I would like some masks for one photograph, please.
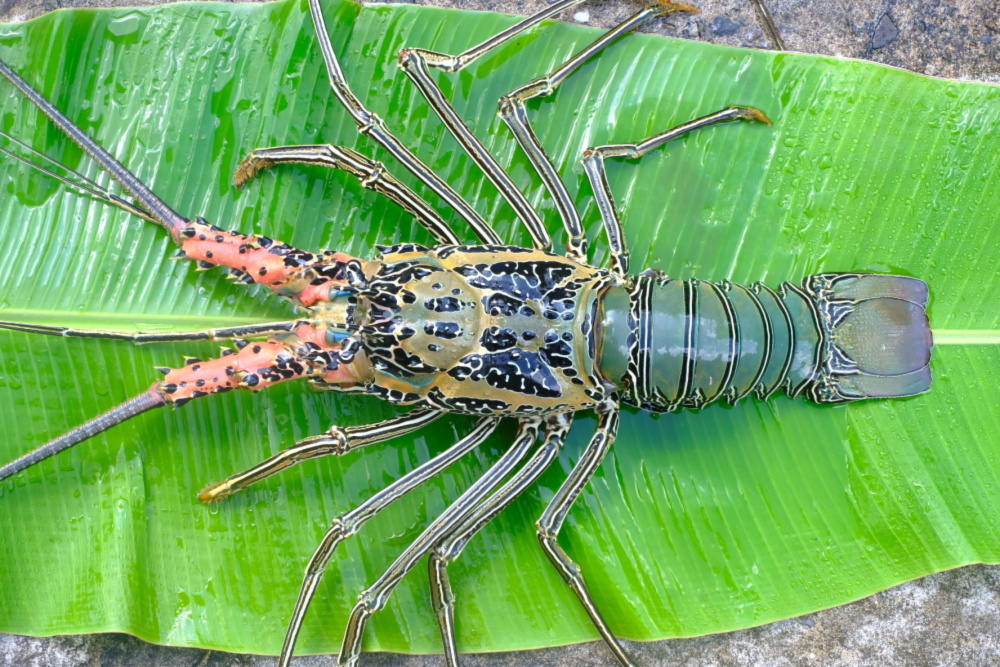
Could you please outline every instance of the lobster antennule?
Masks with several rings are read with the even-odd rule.
[[[39,92],[0,59],[0,72],[65,133],[96,161],[117,181],[148,210],[156,223],[161,225],[173,234],[186,225],[188,221],[173,210],[133,174],[61,112]]]
[[[147,221],[160,224],[148,211],[133,203],[120,198],[89,178],[4,132],[0,131],[0,136],[56,167],[79,179],[75,180],[64,175],[58,173],[8,149],[0,147],[0,153],[17,160],[28,166],[73,188],[77,189],[111,205],[116,206]]]
[[[107,411],[0,468],[0,482],[79,443],[149,410],[163,406],[167,403],[154,385],[147,391]]]

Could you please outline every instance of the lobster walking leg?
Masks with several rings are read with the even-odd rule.
[[[608,646],[622,665],[629,667],[633,665],[601,615],[586,585],[579,567],[558,544],[557,539],[560,530],[571,507],[610,449],[616,437],[619,423],[619,412],[616,398],[604,403],[598,410],[598,428],[577,464],[560,487],[537,523],[538,539],[543,549],[564,580],[576,594],[597,629]]]
[[[560,529],[571,506],[598,467],[613,443],[618,428],[618,411],[616,403],[609,401],[598,410],[599,420],[598,429],[578,463],[558,491],[538,522],[539,541],[562,576],[577,594],[598,630],[620,663],[629,667],[632,663],[604,621],[586,587],[578,566],[566,555],[556,541]],[[559,452],[554,449],[542,449],[521,470],[471,514],[457,527],[434,546],[429,556],[429,575],[432,602],[440,625],[446,662],[450,667],[457,667],[457,648],[455,640],[454,611],[454,597],[447,573],[447,566],[457,558],[469,540],[527,487],[537,479]]]
[[[526,226],[536,249],[550,250],[552,245],[551,238],[540,216],[509,176],[470,129],[448,101],[430,74],[427,61],[438,54],[418,49],[405,49],[399,52],[400,65],[450,132],[512,207],[519,218]]]
[[[534,439],[530,434],[524,435],[524,423],[516,445],[506,452],[495,465],[470,487],[414,540],[374,584],[362,593],[350,616],[339,660],[340,664],[355,665],[360,655],[363,633],[368,618],[385,606],[388,597],[399,582],[439,540],[460,525],[493,490],[524,456]],[[559,450],[572,423],[572,413],[562,413],[550,417],[544,448]]]
[[[439,243],[450,244],[460,244],[460,239],[441,216],[424,200],[388,172],[383,165],[349,148],[326,144],[276,147],[253,150],[238,166],[233,180],[240,189],[261,170],[280,164],[299,164],[316,165],[347,171],[360,179],[362,185],[379,193],[395,203],[409,213],[434,236]]]
[[[648,151],[694,130],[720,123],[742,120],[748,120],[770,124],[770,120],[760,111],[752,107],[732,106],[720,111],[685,123],[635,144],[611,144],[588,149],[583,153],[583,166],[592,186],[612,255],[612,269],[623,278],[627,275],[629,267],[627,246],[620,219],[607,178],[603,160],[607,157],[639,158]]]
[[[455,600],[447,573],[447,566],[458,558],[468,541],[541,476],[560,452],[555,442],[539,449],[534,456],[501,487],[478,507],[457,527],[438,541],[432,548],[429,555],[429,572],[431,601],[440,626],[446,663],[451,667],[458,667],[458,654],[455,636],[454,614]]]
[[[593,56],[629,31],[654,18],[684,11],[696,11],[686,4],[663,2],[643,9],[611,30],[548,74],[533,80],[502,97],[499,103],[499,115],[508,126],[518,144],[526,154],[553,198],[568,235],[566,255],[575,260],[587,263],[586,239],[578,213],[563,182],[530,125],[525,105],[526,100],[551,95],[566,78]]]
[[[366,522],[392,503],[449,466],[481,443],[494,431],[499,420],[492,418],[482,418],[463,439],[442,453],[396,480],[350,511],[333,520],[331,527],[325,535],[308,563],[304,579],[288,628],[279,660],[279,667],[287,667],[291,661],[297,637],[309,606],[327,565],[335,550],[341,542],[355,534]],[[537,436],[537,422],[524,422],[529,425],[522,427],[531,431],[532,442]]]
[[[400,64],[421,91],[452,133],[511,204],[525,223],[536,247],[546,249],[551,247],[551,238],[535,212],[492,157],[472,134],[443,97],[440,90],[429,76],[426,68],[436,68],[451,73],[459,71],[486,53],[533,27],[545,19],[581,3],[586,0],[561,0],[528,17],[479,44],[456,56],[415,49],[407,49],[400,53]],[[576,233],[580,228],[578,216],[570,203],[569,212],[563,213],[564,201],[557,199],[557,204],[572,238],[576,238]]]
[[[389,440],[414,431],[432,422],[445,413],[429,409],[416,409],[406,414],[374,424],[342,428],[338,426],[331,427],[326,434],[303,439],[253,467],[207,487],[199,495],[199,500],[206,502],[218,501],[248,487],[253,484],[303,461],[328,455],[340,456],[361,447]]]
[[[384,148],[453,209],[466,221],[480,240],[485,243],[500,244],[501,240],[494,230],[485,222],[478,212],[439,176],[426,165],[388,129],[380,117],[366,108],[350,87],[334,52],[319,0],[309,0],[309,6],[318,41],[326,65],[331,86],[338,99],[358,125],[359,133],[372,139]]]
[[[429,57],[427,65],[451,73],[457,72],[491,50],[503,44],[545,20],[577,5],[581,4],[587,0],[560,0],[549,5],[536,13],[521,20],[477,45],[456,56],[430,52],[424,52]]]

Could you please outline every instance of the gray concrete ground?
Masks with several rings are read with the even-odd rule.
[[[640,665],[658,665],[999,665],[1000,661],[1000,566],[972,566],[911,582],[849,605],[744,631],[693,639],[625,644]],[[836,2],[807,0],[767,0],[766,5],[788,50],[868,59],[936,76],[1000,83],[1000,4],[993,0],[843,0]],[[154,646],[123,634],[42,638],[0,635],[0,665],[48,666],[99,665],[111,667],[151,664],[173,666],[273,665],[274,658]],[[750,0],[697,0],[702,13],[695,17],[678,17],[651,26],[648,31],[727,44],[765,48],[771,46]],[[525,652],[467,656],[462,663],[471,667],[498,667],[610,665],[611,657],[603,645],[595,643]],[[0,0],[0,23],[25,20],[62,6],[129,6],[156,4],[154,0]],[[544,0],[417,0],[422,4],[491,10],[523,15],[540,8]],[[573,13],[590,24],[607,27],[635,10],[635,3],[596,1]],[[364,665],[422,667],[442,664],[439,656],[365,655]],[[297,667],[325,667],[337,663],[333,656],[296,659]]]

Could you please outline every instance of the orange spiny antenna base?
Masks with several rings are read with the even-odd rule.
[[[352,282],[352,277],[361,276],[361,261],[349,255],[327,251],[316,254],[295,248],[284,243],[265,237],[224,230],[199,219],[171,232],[181,249],[174,258],[187,258],[197,261],[200,269],[206,270],[218,266],[229,267],[231,277],[247,284],[257,283],[266,285],[279,295],[288,297],[302,307],[309,307],[321,301],[329,301],[331,292],[336,292]]]
[[[81,442],[149,410],[167,405],[178,407],[195,398],[237,389],[259,390],[286,380],[308,378],[319,384],[351,387],[370,381],[371,368],[366,355],[349,342],[327,345],[327,331],[303,324],[295,333],[261,342],[236,341],[236,350],[225,348],[221,357],[209,360],[188,359],[184,367],[177,369],[160,368],[166,377],[141,394],[92,419],[0,468],[0,482]]]
[[[364,354],[353,352],[349,362],[340,343],[335,346],[325,343],[326,333],[309,325],[302,325],[295,334],[259,342],[236,341],[236,350],[224,348],[222,356],[208,360],[188,358],[184,366],[178,369],[161,368],[165,378],[154,386],[166,402],[179,407],[192,399],[238,389],[257,391],[283,381],[304,378],[326,385],[355,385],[369,381],[370,367]]]

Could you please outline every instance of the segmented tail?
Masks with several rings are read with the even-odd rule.
[[[780,389],[793,398],[803,394],[817,403],[836,403],[872,398],[906,397],[929,391],[931,380],[930,359],[933,341],[927,315],[928,291],[925,282],[904,276],[851,273],[828,273],[806,277],[800,286],[785,282],[776,291],[760,283],[749,286],[695,280],[670,280],[653,271],[636,277],[630,286],[609,291],[603,299],[604,316],[599,367],[603,376],[622,386],[624,401],[651,411],[668,412],[683,408],[699,409],[722,398],[733,404],[752,393],[764,400]]]

